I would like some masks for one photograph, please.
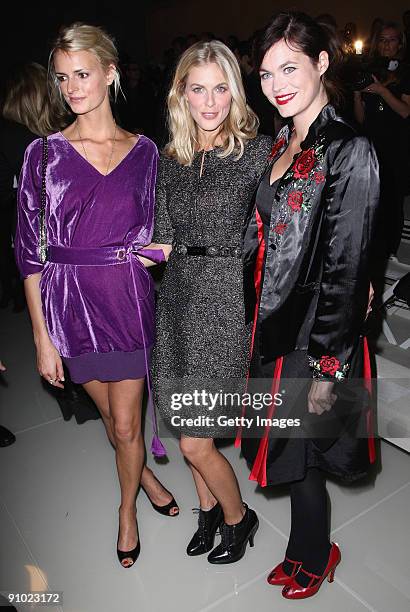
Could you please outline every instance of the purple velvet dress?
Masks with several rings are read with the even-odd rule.
[[[43,266],[39,261],[39,215],[41,188],[42,141],[38,138],[27,148],[19,185],[18,224],[15,245],[17,263],[23,278],[41,272],[40,288],[44,316],[51,340],[68,367],[72,380],[81,383],[91,380],[110,381],[145,377],[154,336],[154,293],[151,275],[135,255],[136,251],[158,262],[163,258],[162,252],[141,251],[150,243],[153,229],[153,206],[158,154],[155,144],[143,135],[122,161],[105,176],[84,159],[60,132],[48,137],[46,228],[49,251],[48,260]]]

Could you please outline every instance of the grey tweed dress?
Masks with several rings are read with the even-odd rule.
[[[156,191],[155,224],[153,242],[174,245],[160,286],[156,314],[156,338],[153,351],[152,368],[154,400],[160,416],[160,431],[171,430],[174,435],[184,434],[195,437],[223,437],[226,432],[211,421],[198,420],[198,416],[216,417],[217,412],[196,404],[178,409],[170,398],[175,391],[192,393],[194,389],[211,388],[221,390],[220,382],[224,380],[245,379],[249,354],[250,329],[245,322],[241,257],[195,256],[178,253],[175,245],[240,247],[244,220],[272,146],[272,140],[266,136],[258,136],[246,143],[243,156],[237,161],[233,154],[224,159],[218,158],[218,148],[205,153],[202,177],[200,173],[203,152],[196,153],[191,166],[184,166],[169,158],[161,155]],[[176,416],[183,418],[191,417],[197,421],[188,425],[171,420]]]

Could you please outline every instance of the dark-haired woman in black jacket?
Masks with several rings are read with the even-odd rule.
[[[339,97],[335,78],[337,51],[331,31],[302,13],[281,13],[266,29],[260,43],[258,64],[263,92],[288,123],[278,135],[256,196],[256,204],[248,220],[244,241],[245,297],[249,320],[254,317],[253,348],[250,375],[250,390],[281,394],[281,405],[273,403],[257,416],[269,419],[242,440],[242,451],[251,468],[251,479],[263,486],[290,482],[292,519],[290,537],[284,561],[274,568],[268,578],[269,583],[283,585],[283,597],[297,599],[315,595],[326,576],[331,581],[341,557],[338,545],[329,541],[325,471],[350,482],[366,474],[375,458],[373,440],[367,433],[371,418],[368,406],[369,373],[367,343],[361,335],[369,294],[369,248],[378,196],[378,165],[374,150],[366,138],[360,136],[338,115],[330,102]]]

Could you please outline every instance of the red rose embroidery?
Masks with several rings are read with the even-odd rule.
[[[301,209],[301,208],[303,201],[303,193],[300,191],[292,191],[288,196],[288,204],[291,208],[293,212],[302,210]]]
[[[284,138],[280,138],[276,143],[275,142],[270,153],[268,157],[269,160],[273,159],[286,142]]]
[[[283,223],[278,223],[274,228],[274,232],[279,235],[283,235],[287,227],[287,224]]]
[[[294,174],[295,179],[307,179],[310,171],[312,170],[316,161],[315,153],[314,149],[309,149],[301,153],[301,154],[293,166]]]
[[[328,373],[333,376],[335,376],[335,375],[338,370],[340,366],[340,362],[337,358],[329,356],[325,355],[327,356],[322,356],[322,357],[320,361],[320,367],[322,372],[324,373]]]
[[[315,172],[314,175],[314,179],[317,185],[318,184],[323,183],[325,180],[325,176],[323,172]]]

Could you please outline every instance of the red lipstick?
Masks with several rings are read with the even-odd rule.
[[[278,104],[281,105],[287,104],[289,102],[295,97],[296,93],[291,93],[293,94],[288,94],[280,96],[276,96],[275,99]]]

